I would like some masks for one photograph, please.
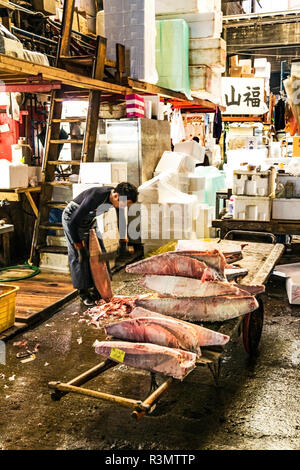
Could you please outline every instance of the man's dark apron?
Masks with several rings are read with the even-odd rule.
[[[79,205],[73,201],[71,201],[63,212],[62,219],[62,223],[67,241],[70,271],[74,288],[81,290],[90,288],[95,286],[94,285],[90,269],[89,259],[88,256],[84,256],[82,263],[79,263],[77,250],[74,248],[74,244],[68,227],[73,214],[78,209]],[[80,226],[78,226],[78,232],[80,240],[84,241],[88,253],[89,250],[89,230],[95,227],[102,251],[106,251],[99,231],[97,227],[97,223],[94,212],[90,212],[90,214],[85,218],[81,220]],[[107,262],[108,268],[109,270],[109,265]]]

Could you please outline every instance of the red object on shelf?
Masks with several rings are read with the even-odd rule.
[[[5,127],[0,128],[0,159],[6,159],[10,161],[12,160],[12,154],[11,145],[17,144],[20,135],[19,128],[19,122],[13,119],[8,117],[7,113],[0,113],[0,126],[5,126]],[[1,111],[2,110],[7,108],[4,106],[0,106]],[[8,127],[7,131],[4,130],[7,125]]]

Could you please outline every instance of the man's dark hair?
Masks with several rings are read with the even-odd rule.
[[[133,203],[137,203],[138,193],[137,187],[132,184],[127,182],[122,182],[115,188],[115,192],[117,192],[120,196],[124,196],[128,198],[127,199],[132,201]]]

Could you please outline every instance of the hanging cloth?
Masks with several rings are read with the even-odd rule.
[[[277,131],[284,130],[285,128],[285,101],[281,99],[280,99],[275,107],[275,130]]]
[[[213,136],[216,140],[216,142],[218,145],[223,131],[222,117],[221,112],[219,107],[216,107],[214,119],[213,132]]]

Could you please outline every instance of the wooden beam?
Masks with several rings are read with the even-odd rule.
[[[82,89],[103,91],[112,94],[118,94],[123,96],[132,93],[132,89],[128,86],[122,86],[118,84],[109,83],[102,80],[81,75],[75,74],[59,68],[46,66],[40,64],[36,64],[20,59],[14,58],[1,54],[0,55],[0,71],[13,74],[35,75],[42,74],[44,80],[48,80],[53,81],[57,80],[62,82],[63,84]]]
[[[72,31],[72,27],[74,11],[75,0],[64,0],[63,17],[61,27],[61,35],[60,48],[58,56],[59,61],[61,56],[70,56],[70,43]]]
[[[96,142],[99,119],[101,96],[101,91],[96,91],[90,91],[88,112],[86,125],[86,129],[82,151],[82,156],[81,158],[83,162],[93,162],[94,160]],[[97,40],[96,55],[93,73],[93,78],[102,80],[104,75],[104,70],[106,53],[107,39],[98,35]]]

